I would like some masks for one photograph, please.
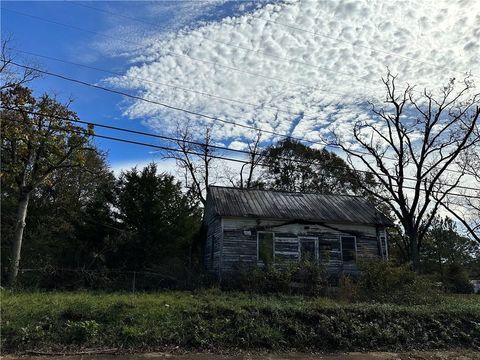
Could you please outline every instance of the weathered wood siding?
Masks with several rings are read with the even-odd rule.
[[[204,251],[204,264],[207,271],[219,275],[221,274],[221,270],[223,243],[222,218],[214,214],[214,212],[209,210],[212,206],[206,206],[206,212],[204,215],[204,225],[207,226],[207,230],[206,241]]]
[[[223,233],[223,248],[222,267],[222,271],[232,271],[244,266],[249,267],[256,264],[257,258],[257,232],[253,229],[245,229],[225,228],[224,226]],[[249,230],[251,233],[247,234]]]
[[[223,248],[221,252],[221,272],[227,272],[234,271],[239,267],[257,266],[257,235],[258,231],[273,232],[275,240],[274,245],[274,257],[276,261],[292,260],[296,261],[300,258],[298,237],[311,237],[318,238],[319,247],[319,261],[323,263],[329,271],[336,272],[342,271],[353,272],[357,270],[355,262],[343,262],[342,256],[340,236],[356,236],[357,257],[386,256],[385,250],[381,249],[379,238],[379,234],[386,235],[384,231],[372,225],[338,224],[312,225],[298,224],[289,224],[281,220],[266,220],[243,218],[223,217],[221,227],[223,231]],[[216,264],[214,259],[213,268]]]

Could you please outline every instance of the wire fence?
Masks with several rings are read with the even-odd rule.
[[[17,283],[19,288],[28,289],[63,290],[79,290],[84,289],[88,290],[111,291],[125,291],[134,293],[138,291],[159,291],[169,289],[190,289],[194,286],[208,282],[207,276],[199,272],[188,270],[178,272],[179,275],[173,276],[171,274],[145,270],[105,269],[97,270],[78,268],[79,269],[46,267],[44,268],[20,269]]]

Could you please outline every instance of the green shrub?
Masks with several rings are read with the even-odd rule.
[[[293,277],[300,285],[301,293],[307,295],[325,295],[327,284],[328,286],[328,275],[324,267],[313,262],[307,261],[303,261],[295,268]]]
[[[460,264],[453,263],[448,265],[445,272],[444,279],[444,285],[447,291],[455,293],[466,294],[473,293],[473,285],[471,284],[466,271]]]
[[[439,292],[437,288],[430,278],[419,276],[407,265],[398,266],[386,261],[385,260],[365,260],[359,263],[359,267],[361,271],[358,284],[358,290],[359,299],[363,301],[371,301],[383,303],[390,303],[411,305],[433,303],[438,299]]]
[[[271,266],[263,268],[264,267],[244,267],[239,269],[236,275],[230,276],[228,283],[224,283],[223,285],[230,289],[246,291],[256,293],[290,293],[290,285],[293,279],[293,267],[289,266],[277,267]]]
[[[266,267],[239,267],[234,275],[228,276],[229,280],[223,283],[223,289],[239,290],[257,293],[286,293],[284,294],[298,293],[306,295],[321,295],[325,293],[325,288],[327,284],[327,274],[324,268],[313,262],[304,261],[300,263],[294,263],[290,262]]]
[[[68,344],[82,344],[86,343],[95,338],[98,334],[100,326],[95,320],[73,321],[67,320],[65,324],[65,328],[63,334],[63,341]]]

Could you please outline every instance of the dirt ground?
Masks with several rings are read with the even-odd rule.
[[[371,352],[365,353],[355,352],[347,353],[325,354],[283,353],[251,353],[231,354],[227,355],[211,353],[185,353],[181,354],[165,353],[120,354],[97,354],[93,355],[89,354],[69,355],[42,355],[38,356],[24,355],[8,355],[0,358],[7,360],[44,360],[48,359],[69,360],[162,360],[166,359],[177,360],[255,360],[263,359],[274,360],[384,360],[480,360],[480,352],[461,350],[453,351],[438,351],[426,352],[420,351],[396,353],[390,352]]]

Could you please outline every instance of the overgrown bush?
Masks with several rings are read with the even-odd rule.
[[[426,304],[435,302],[439,295],[440,289],[430,277],[418,275],[406,265],[400,266],[385,261],[373,259],[359,261],[360,274],[353,275],[343,274],[328,274],[324,267],[312,262],[288,263],[264,268],[258,267],[239,267],[233,274],[229,274],[222,283],[222,289],[246,291],[252,293],[270,293],[299,294],[313,296],[324,296],[348,302],[367,302],[388,303],[409,305]],[[451,279],[456,279],[458,287],[461,288],[460,276]]]
[[[460,264],[452,263],[447,266],[444,276],[444,286],[448,292],[466,294],[473,293],[473,286],[470,282],[468,275],[464,268]]]
[[[371,259],[360,262],[359,267],[361,271],[358,284],[358,299],[362,301],[371,301],[383,303],[390,303],[411,305],[432,303],[436,301],[439,295],[439,291],[436,285],[430,278],[417,275],[408,265],[395,265],[388,261],[376,260]]]
[[[286,293],[284,294],[298,293],[306,295],[321,295],[325,293],[325,288],[327,284],[327,274],[324,268],[316,263],[306,261],[299,263],[293,263],[291,262],[263,268],[261,267],[239,267],[235,273],[228,277],[228,280],[223,282],[223,287],[232,290],[239,290],[257,293]]]
[[[65,324],[65,328],[63,334],[65,343],[79,344],[80,345],[85,343],[95,338],[98,334],[99,328],[99,324],[95,320],[91,320],[75,321],[67,320]]]

